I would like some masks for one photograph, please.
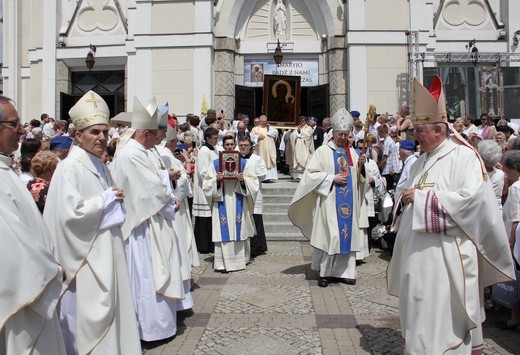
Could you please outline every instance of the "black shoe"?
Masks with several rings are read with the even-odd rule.
[[[356,279],[355,279],[343,278],[345,279],[340,279],[340,282],[348,285],[355,285],[356,283]]]
[[[318,286],[321,287],[327,287],[329,282],[328,283],[328,279],[323,277],[319,277],[318,280]]]

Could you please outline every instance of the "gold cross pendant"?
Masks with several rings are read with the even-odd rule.
[[[433,183],[429,183],[425,182],[428,175],[427,171],[421,178],[418,183],[414,187],[417,189],[421,190],[425,188],[430,188],[434,187],[435,184]]]

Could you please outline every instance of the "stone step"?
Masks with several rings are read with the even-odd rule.
[[[292,187],[286,187],[270,188],[266,188],[265,188],[264,184],[263,187],[262,191],[264,196],[273,196],[288,195],[293,196],[296,190],[296,186]]]
[[[302,233],[300,232],[298,233],[287,233],[283,234],[279,233],[266,233],[266,240],[271,241],[308,241],[308,239],[304,237]]]
[[[294,195],[264,195],[263,198],[263,203],[266,204],[275,204],[273,203],[281,204],[285,204],[288,206],[292,200],[293,196]]]
[[[287,214],[289,204],[269,203],[264,203],[263,206],[263,213],[267,212],[270,213],[280,213]]]
[[[271,222],[266,224],[264,221],[264,228],[266,233],[277,233],[281,234],[292,233],[299,233],[300,229],[289,222],[287,217],[287,221],[279,222]]]
[[[277,213],[271,211],[265,212],[266,210],[264,206],[264,211],[262,215],[264,224],[265,225],[275,222],[283,222],[290,223],[290,221],[288,217],[286,212],[281,212]]]

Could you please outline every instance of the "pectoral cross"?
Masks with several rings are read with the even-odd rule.
[[[434,183],[427,183],[426,180],[428,173],[426,172],[421,178],[418,183],[414,187],[417,189],[421,190],[425,188],[430,188],[434,187]]]

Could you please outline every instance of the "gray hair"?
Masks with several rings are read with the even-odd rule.
[[[464,124],[465,118],[461,117],[457,118],[454,122],[455,123],[459,123]]]
[[[1,95],[0,96],[0,118],[1,120],[5,120],[6,116],[5,118],[6,113],[4,109],[4,105],[7,104],[11,104],[14,106],[15,104],[13,100],[5,96]]]
[[[508,126],[508,124],[507,120],[506,120],[502,118],[502,119],[499,120],[496,124],[496,126]]]
[[[502,156],[502,150],[500,146],[493,140],[484,140],[479,142],[477,146],[478,151],[482,158],[486,166],[495,166],[500,160]]]
[[[351,124],[346,124],[344,130],[343,128],[341,129],[336,129],[332,128],[333,132],[336,131],[345,131],[352,132],[353,130],[353,125]]]
[[[504,166],[515,171],[520,172],[520,150],[509,150],[511,151],[506,151],[503,156],[502,162]]]

